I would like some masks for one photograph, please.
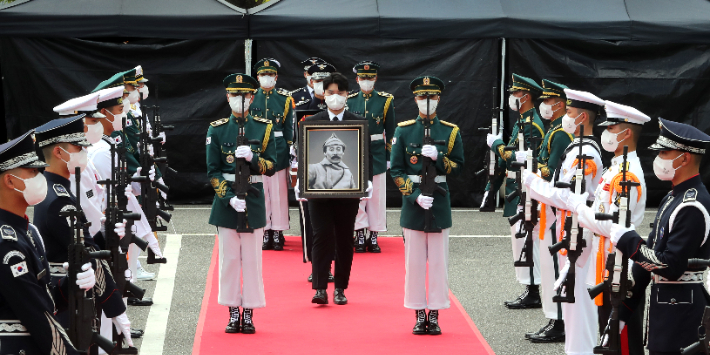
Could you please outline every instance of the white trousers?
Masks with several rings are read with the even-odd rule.
[[[135,244],[131,243],[128,249],[128,266],[131,273],[131,282],[134,283],[137,281],[137,276],[138,258],[142,250],[137,246]]]
[[[265,230],[284,231],[290,229],[289,222],[288,189],[288,184],[290,177],[288,173],[289,168],[278,171],[272,176],[262,176],[263,180],[263,186],[265,203],[266,217],[266,223]]]
[[[386,216],[386,173],[382,173],[374,176],[372,181],[373,187],[373,194],[371,199],[367,200],[362,200],[360,203],[358,213],[356,217],[355,230],[367,228],[371,231],[379,232],[383,232],[387,231]]]
[[[521,285],[540,285],[540,271],[539,250],[538,246],[539,242],[539,238],[537,238],[539,229],[539,222],[533,230],[533,259],[534,263],[532,275],[533,279],[531,281],[531,272],[529,267],[515,267],[516,278]],[[524,247],[526,238],[516,238],[515,235],[519,230],[522,221],[518,221],[515,225],[510,227],[511,231],[511,241],[514,261],[518,260]]]
[[[255,229],[253,233],[238,233],[233,229],[218,227],[219,253],[219,288],[218,303],[223,306],[247,308],[251,309],[262,308],[266,306],[262,273],[262,245],[263,228]]]
[[[405,288],[404,307],[417,310],[422,309],[438,310],[450,308],[448,273],[449,235],[450,229],[445,229],[440,233],[431,233],[403,228],[403,233],[405,240]],[[429,275],[427,284],[427,263]]]
[[[113,324],[111,319],[107,318],[104,312],[102,310],[101,314],[100,335],[107,339],[112,340],[113,334]],[[99,348],[98,353],[99,355],[106,354],[106,353],[103,349]]]
[[[567,257],[557,253],[554,256],[549,253],[549,246],[556,242],[555,238],[550,229],[551,223],[548,223],[548,228],[544,228],[545,234],[543,240],[539,240],[539,247],[541,279],[540,289],[541,293],[542,307],[544,314],[547,319],[565,319],[560,308],[560,304],[552,301],[552,297],[557,294],[554,290],[554,284],[556,280],[556,276],[563,267]],[[554,218],[548,218],[548,222],[551,219],[554,223]],[[555,257],[558,263],[555,265]]]
[[[587,288],[593,286],[587,284],[587,278],[590,267],[590,263],[587,262],[591,253],[592,248],[590,245],[592,238],[592,234],[589,230],[585,229],[584,236],[587,241],[587,245],[575,264],[576,279],[575,286],[575,303],[562,303],[563,313],[565,316],[565,352],[569,355],[593,355],[593,349],[597,344],[598,322],[598,311],[593,299],[590,298]]]

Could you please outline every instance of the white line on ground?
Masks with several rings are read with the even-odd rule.
[[[160,266],[158,274],[156,287],[153,297],[154,304],[150,307],[140,352],[143,354],[154,354],[159,355],[163,354],[163,350],[166,334],[168,319],[172,302],[176,271],[180,252],[182,235],[178,234],[169,234],[166,236],[165,249],[162,254],[169,260],[166,264]]]
[[[509,238],[511,235],[450,235],[451,238]],[[181,236],[214,236],[216,233],[194,233],[192,234],[181,234]],[[379,237],[394,237],[401,238],[401,235],[379,235]],[[144,255],[138,258],[146,258]]]

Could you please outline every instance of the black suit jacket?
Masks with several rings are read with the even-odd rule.
[[[330,117],[327,109],[312,116],[306,117],[304,121],[330,121]],[[371,181],[373,180],[373,162],[372,153],[368,148],[368,180]],[[343,121],[348,120],[361,120],[366,122],[365,118],[361,116],[357,115],[345,110],[343,116]],[[366,147],[370,147],[370,137],[369,134],[366,138]]]

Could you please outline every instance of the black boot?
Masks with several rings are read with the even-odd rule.
[[[253,311],[254,310],[245,308],[243,309],[242,318],[242,333],[245,334],[254,334],[255,332],[255,328],[253,322]]]
[[[427,317],[426,312],[423,308],[422,310],[415,310],[416,318],[416,322],[414,327],[412,333],[416,335],[422,335],[427,334]]]
[[[438,323],[438,310],[430,310],[428,316],[428,334],[433,335],[439,335],[441,334],[441,330]]]
[[[365,234],[364,229],[360,229],[355,231],[356,235],[355,240],[355,252],[358,253],[364,253],[366,252],[365,239]]]
[[[282,231],[272,231],[273,239],[273,250],[279,251],[283,250],[284,241]]]
[[[325,289],[317,289],[315,294],[312,299],[312,303],[319,304],[328,304],[328,298],[327,293]]]
[[[273,239],[272,232],[271,230],[267,230],[265,229],[264,231],[262,247],[262,250],[272,250],[273,248]]]
[[[539,334],[530,336],[529,340],[534,343],[544,343],[563,342],[565,341],[564,322],[563,320],[550,320],[550,322]]]
[[[381,250],[378,244],[377,240],[378,236],[378,232],[376,232],[370,231],[370,237],[369,242],[367,246],[368,251],[372,253],[381,253]]]
[[[508,308],[513,309],[542,308],[539,290],[539,285],[528,285],[523,293],[514,300],[512,301],[507,301],[503,304]]]
[[[347,304],[347,299],[344,294],[344,289],[340,288],[335,288],[333,300],[336,305],[343,305]]]
[[[228,324],[225,330],[225,333],[238,333],[241,331],[240,320],[240,315],[239,308],[237,307],[229,307],[230,319]]]
[[[531,336],[535,336],[540,334],[544,332],[548,327],[551,324],[556,320],[550,319],[548,323],[549,324],[546,324],[538,330],[533,332],[529,332],[525,333],[525,339],[530,339]]]

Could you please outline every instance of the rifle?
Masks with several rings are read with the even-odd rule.
[[[487,185],[493,186],[493,181],[499,172],[496,156],[494,152],[489,150],[489,154],[484,157],[483,168],[474,174],[475,176],[479,176],[488,171],[487,181]],[[498,126],[499,116],[501,111],[496,102],[497,97],[498,99],[497,91],[497,87],[493,86],[493,97],[491,125],[490,127],[479,127],[478,131],[486,131],[490,130],[491,134],[495,134],[499,131]],[[478,209],[481,212],[494,212],[496,207],[494,203],[487,203]],[[494,197],[490,195],[491,191],[488,198],[493,199]]]
[[[155,105],[145,107],[153,110],[153,119],[151,125],[152,128],[150,141],[153,148],[154,153],[153,157],[156,164],[161,173],[165,175],[169,172],[177,175],[177,171],[168,166],[167,152],[163,145],[162,140],[159,136],[163,133],[174,130],[174,125],[164,125],[161,120],[159,101],[159,89],[156,85],[155,92]],[[158,194],[159,209],[163,211],[173,211],[174,207],[160,194]],[[161,184],[160,189],[167,195],[169,188],[166,186]],[[169,222],[168,218],[165,222]]]
[[[681,355],[690,355],[699,353],[706,355],[710,355],[710,345],[708,342],[710,338],[710,306],[706,306],[703,315],[701,324],[698,329],[699,337],[698,342],[692,344],[685,348],[681,349]]]
[[[576,214],[572,213],[571,218],[565,217],[572,220],[565,223],[565,236],[561,241],[549,247],[549,251],[553,255],[562,249],[566,249],[570,267],[564,281],[553,298],[553,302],[562,302],[575,303],[575,291],[574,293],[576,275],[575,268],[576,261],[582,253],[582,249],[586,246],[586,242],[583,237],[583,228],[579,225]],[[587,159],[592,159],[583,153],[583,147],[582,140],[584,136],[584,127],[580,125],[580,136],[579,153],[577,156],[578,164],[573,183],[569,182],[556,181],[555,187],[573,189],[573,193],[580,194],[585,190],[585,184],[584,171]],[[563,288],[565,288],[566,296],[561,295]]]
[[[80,353],[88,354],[91,346],[95,344],[102,348],[105,352],[110,354],[114,348],[114,344],[109,340],[101,336],[94,326],[94,322],[96,318],[94,298],[90,296],[76,284],[76,274],[83,271],[82,266],[94,259],[108,259],[111,254],[107,251],[92,251],[84,245],[83,229],[89,226],[91,222],[83,223],[85,217],[80,202],[81,193],[80,188],[81,168],[75,167],[76,193],[75,209],[59,213],[60,216],[69,218],[71,222],[71,227],[74,231],[74,237],[72,242],[68,247],[68,263],[67,282],[69,289],[68,298],[69,326],[67,330],[67,334],[72,343]],[[97,268],[102,266],[97,262]]]
[[[260,194],[259,190],[253,186],[250,181],[251,171],[249,162],[244,158],[237,158],[235,165],[235,179],[232,185],[232,188],[237,198],[244,200],[250,192]],[[246,112],[243,112],[240,117],[237,117],[238,129],[238,133],[236,147],[243,145],[260,144],[261,142],[257,140],[249,140],[245,134]],[[243,212],[237,212],[237,232],[242,233],[252,233],[254,229],[249,226],[246,210]],[[242,95],[242,107],[244,107],[244,95]]]
[[[420,172],[421,180],[419,186],[422,195],[429,197],[434,197],[434,193],[438,193],[443,196],[447,194],[446,190],[437,184],[436,179],[437,175],[435,163],[431,158],[422,156],[422,167]],[[447,141],[439,140],[434,140],[431,136],[430,120],[428,118],[424,120],[424,134],[422,144],[410,143],[411,147],[420,148],[426,145],[445,145]],[[431,233],[440,233],[442,229],[436,225],[435,217],[431,209],[425,209],[424,232]],[[427,94],[427,116],[429,113],[429,104],[431,95]]]
[[[601,343],[593,349],[595,354],[621,354],[621,340],[619,334],[619,308],[627,297],[631,287],[631,283],[628,279],[628,257],[625,256],[614,247],[612,252],[607,257],[606,266],[607,274],[604,281],[588,290],[590,296],[593,300],[607,288],[609,292],[612,309],[609,324],[601,336]],[[630,227],[631,223],[631,212],[629,208],[630,192],[632,187],[641,185],[639,183],[627,180],[628,165],[627,167],[628,146],[623,147],[622,179],[619,184],[622,188],[619,198],[619,210],[612,214],[596,213],[595,220],[610,220],[615,223]],[[604,337],[608,337],[607,345],[604,344]]]

